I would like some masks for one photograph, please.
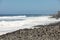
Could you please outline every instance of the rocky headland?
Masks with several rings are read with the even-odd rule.
[[[58,13],[52,15],[53,17],[51,18],[56,18],[56,19],[60,18],[60,11],[56,12]]]
[[[60,22],[56,22],[58,23],[54,23],[47,25],[38,25],[33,27],[37,27],[39,28],[29,29],[22,29],[9,33],[2,35],[0,35],[0,40],[60,40]],[[58,14],[60,14],[59,11],[57,15],[55,15],[51,18],[60,18],[60,16]]]

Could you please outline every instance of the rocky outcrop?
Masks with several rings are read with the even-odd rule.
[[[60,11],[57,12],[59,13],[54,14],[52,18],[58,18],[56,19],[60,18]]]
[[[2,35],[0,36],[0,40],[60,40],[60,22],[55,24],[51,25],[53,24],[42,26],[39,25],[40,26],[38,27],[40,28],[28,29],[21,29],[11,33],[6,33],[8,34]],[[37,24],[37,26],[35,26],[35,27],[39,26]],[[57,24],[58,24],[58,25],[57,26]]]

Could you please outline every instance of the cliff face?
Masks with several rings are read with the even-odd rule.
[[[50,24],[51,25],[39,26],[39,28],[29,29],[21,29],[14,32],[3,35],[0,36],[0,40],[60,40],[60,23],[57,24],[59,25],[55,24],[52,25]],[[35,27],[37,27],[36,25]]]

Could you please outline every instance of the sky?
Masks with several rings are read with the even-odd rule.
[[[0,12],[19,12],[23,10],[28,10],[26,11],[31,10],[42,10],[47,11],[45,10],[52,11],[59,11],[60,9],[60,0],[0,0]]]

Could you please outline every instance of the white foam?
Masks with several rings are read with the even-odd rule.
[[[8,20],[6,21],[12,20],[16,20],[25,19],[26,18],[25,14],[24,16],[1,16],[0,18],[1,22],[3,19],[3,21]]]
[[[9,32],[11,32],[15,31],[19,29],[29,28],[33,28],[33,26],[38,25],[47,25],[51,23],[58,22],[60,21],[60,19],[50,18],[52,16],[42,16],[38,17],[25,17],[25,20],[21,21],[0,21],[0,35],[5,34]],[[16,18],[21,18],[19,17],[13,17]],[[13,19],[12,16],[11,19]],[[7,18],[9,18],[8,16]],[[1,16],[1,18],[2,18],[2,17]]]

